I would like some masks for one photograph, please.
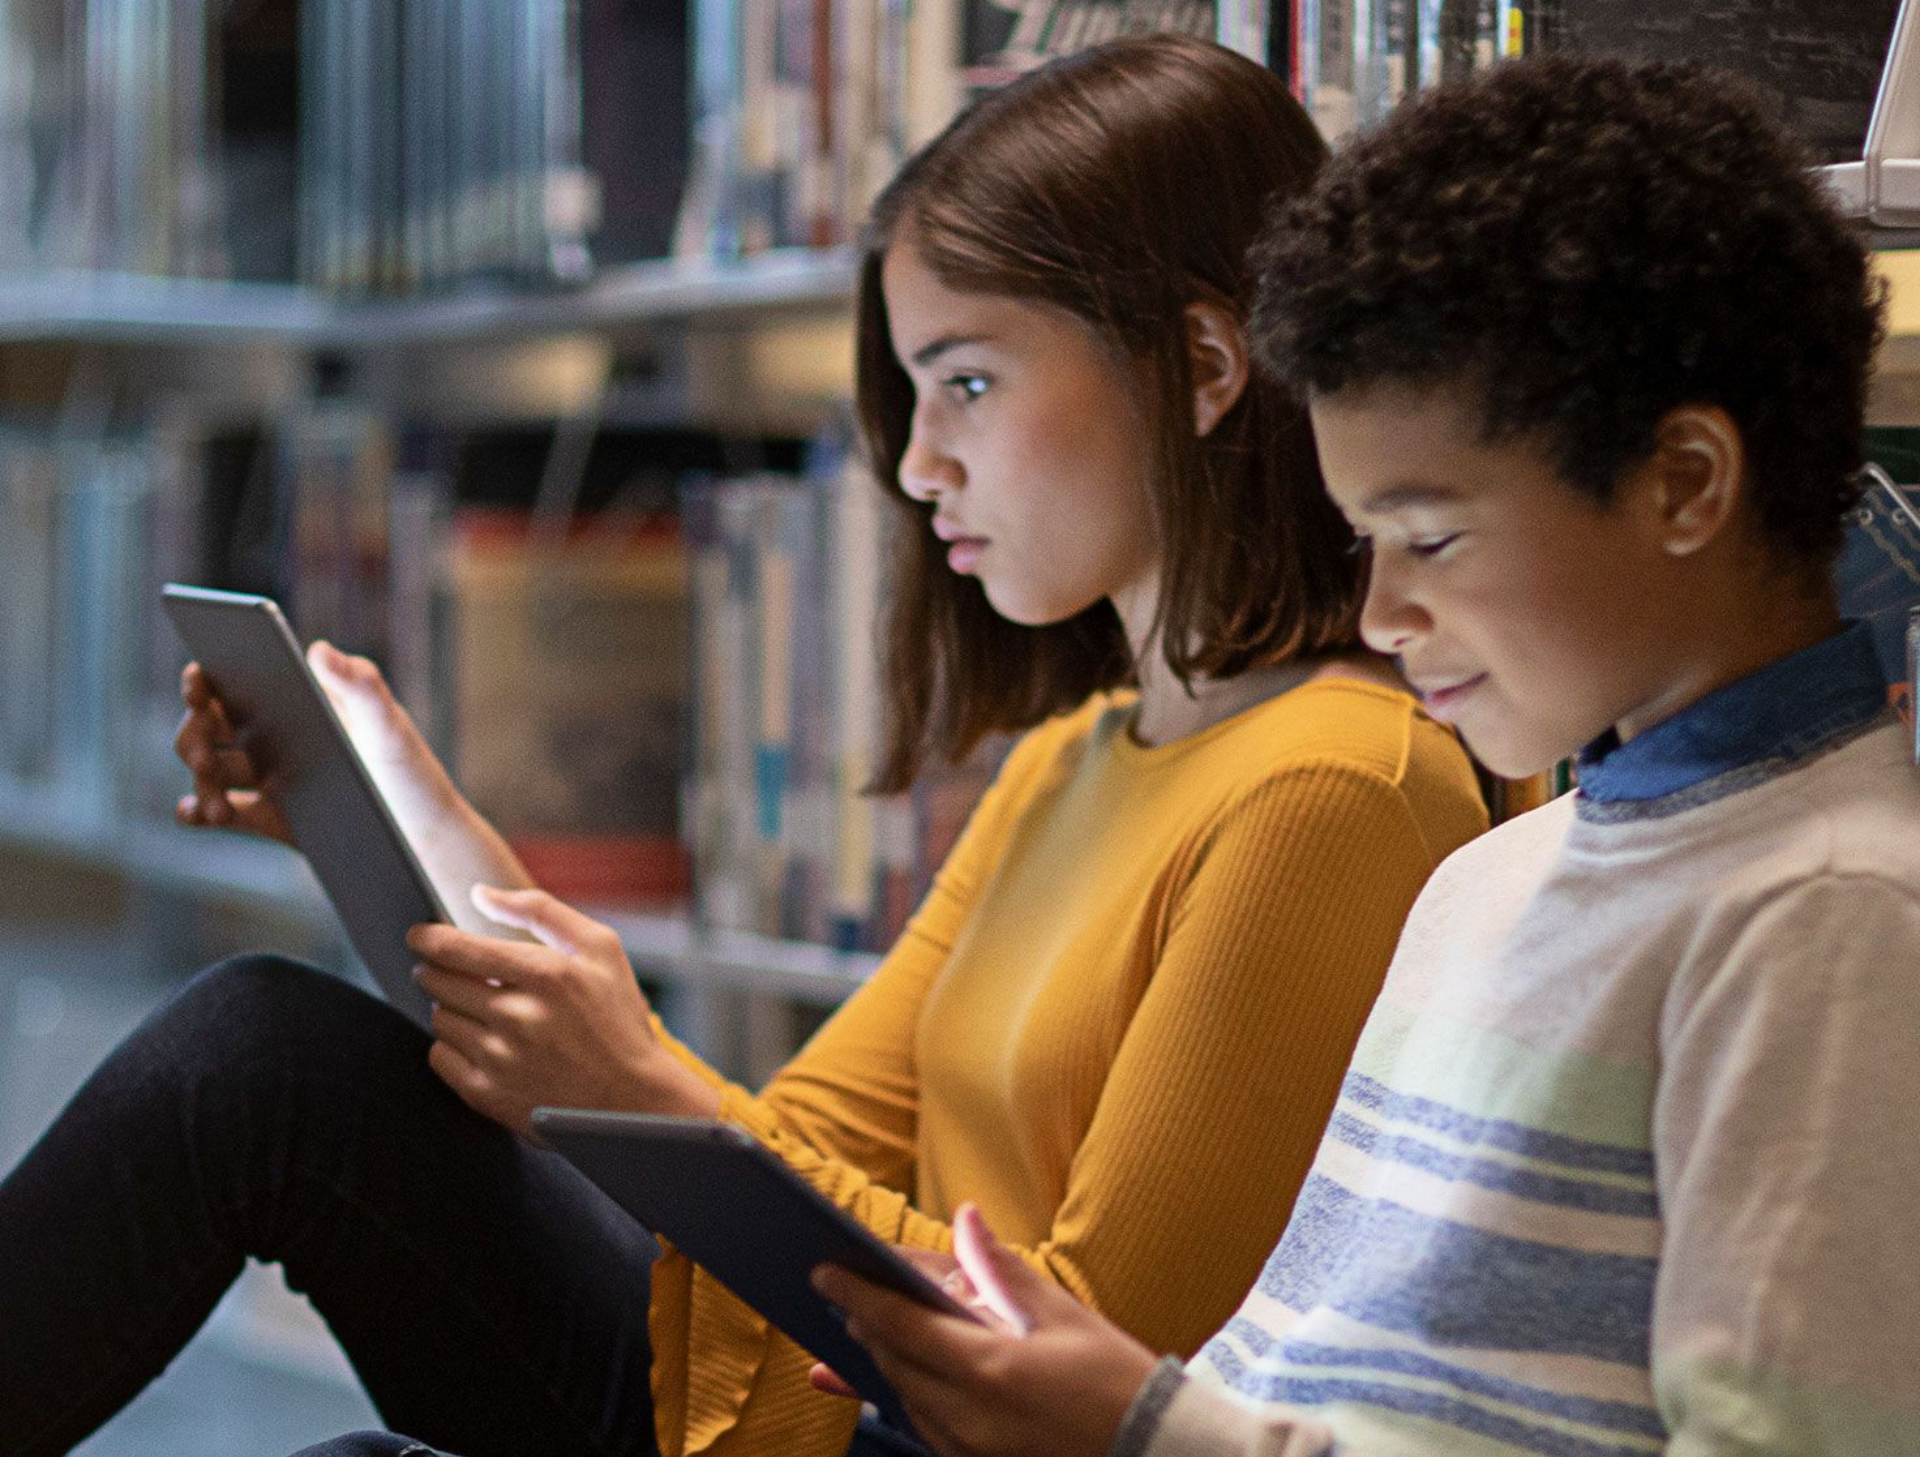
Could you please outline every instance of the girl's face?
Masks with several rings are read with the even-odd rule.
[[[978,577],[994,610],[1015,623],[1041,625],[1065,621],[1105,598],[1151,611],[1157,587],[1158,551],[1149,495],[1149,444],[1128,371],[1088,324],[1061,309],[997,296],[954,292],[933,275],[908,236],[888,248],[881,275],[894,353],[915,387],[915,407],[898,479],[907,495],[932,507],[930,528],[947,546],[951,569]]]

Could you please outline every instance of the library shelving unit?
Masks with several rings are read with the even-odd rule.
[[[365,303],[335,301],[297,286],[119,274],[54,273],[0,280],[0,344],[193,345],[252,342],[305,350],[346,350],[451,344],[543,336],[616,327],[755,320],[847,309],[853,288],[854,258],[848,250],[779,249],[738,261],[672,259],[616,265],[582,287],[544,291],[468,291],[452,297]]]
[[[301,351],[379,348],[535,337],[547,333],[728,319],[736,328],[783,315],[845,318],[854,264],[845,252],[811,254],[793,251],[734,264],[635,264],[576,293],[391,304],[339,304],[291,287],[167,280],[54,278],[0,286],[0,346],[27,343],[217,346],[236,341],[263,342]],[[330,923],[324,900],[297,855],[239,837],[103,815],[89,800],[0,779],[0,845],[112,870],[154,885],[200,897],[292,910],[320,926]],[[594,908],[621,932],[638,969],[661,981],[760,992],[823,1008],[838,1002],[871,971],[875,957],[737,932],[698,932],[687,917]],[[1875,425],[1920,426],[1920,249],[1881,252],[1878,263],[1891,288],[1890,328],[1872,398]]]
[[[80,813],[68,797],[0,783],[0,846],[116,872],[163,889],[291,913],[323,929],[332,916],[318,885],[296,853],[246,837]],[[774,996],[817,1008],[833,1007],[872,972],[876,957],[735,931],[697,931],[689,917],[587,905],[584,909],[618,930],[638,971],[670,986],[725,989]]]
[[[850,251],[788,249],[733,262],[668,260],[610,267],[584,287],[533,292],[466,292],[447,298],[343,303],[298,286],[110,275],[56,274],[0,281],[0,351],[35,346],[131,352],[190,350],[213,360],[212,370],[241,369],[257,347],[302,356],[501,349],[551,337],[719,331],[738,336],[770,335],[798,320],[847,331],[855,265]],[[239,836],[181,828],[113,812],[110,795],[36,786],[0,774],[0,846],[108,871],[195,899],[291,912],[327,935],[333,919],[317,886],[296,854]],[[874,956],[735,932],[700,933],[686,916],[587,907],[619,928],[639,973],[671,988],[716,988],[764,995],[815,1008],[833,1006],[872,971]]]

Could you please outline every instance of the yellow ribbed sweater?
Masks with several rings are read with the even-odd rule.
[[[679,1050],[722,1093],[723,1115],[755,1133],[832,1200],[891,1242],[949,1250],[953,1211],[968,1198],[1041,1271],[1157,1350],[1188,1356],[1234,1311],[1283,1229],[1407,912],[1432,869],[1487,822],[1470,768],[1455,739],[1404,694],[1358,680],[1323,677],[1168,746],[1142,747],[1131,736],[1132,696],[1106,695],[1029,733],[1009,757],[903,937],[871,979],[758,1096],[724,1082]],[[841,1457],[858,1414],[854,1404],[810,1389],[805,1355],[671,1250],[654,1268],[652,1381],[663,1457]]]

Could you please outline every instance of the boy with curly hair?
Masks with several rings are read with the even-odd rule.
[[[1920,1101],[1920,787],[1864,626],[1838,619],[1829,573],[1857,487],[1866,386],[1883,310],[1862,245],[1824,199],[1806,158],[1740,90],[1689,67],[1534,59],[1420,98],[1343,154],[1268,236],[1255,334],[1269,366],[1307,395],[1330,491],[1373,554],[1364,630],[1494,770],[1522,775],[1577,754],[1579,791],[1468,845],[1443,864],[1418,901],[1288,1230],[1240,1312],[1186,1369],[1161,1363],[1031,1277],[968,1216],[958,1245],[974,1282],[1025,1334],[931,1315],[828,1271],[822,1284],[879,1352],[925,1434],[944,1452],[1430,1456],[1920,1452],[1920,1143],[1903,1126]]]

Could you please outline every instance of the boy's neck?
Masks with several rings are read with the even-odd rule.
[[[1721,612],[1711,614],[1719,630],[1688,638],[1688,655],[1675,660],[1658,691],[1616,722],[1615,733],[1622,744],[1677,714],[1704,697],[1774,663],[1828,639],[1840,630],[1841,618],[1830,591],[1824,590],[1783,604],[1771,603],[1746,618]]]

